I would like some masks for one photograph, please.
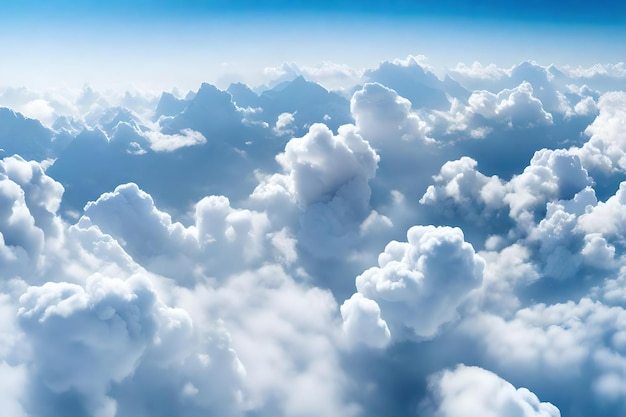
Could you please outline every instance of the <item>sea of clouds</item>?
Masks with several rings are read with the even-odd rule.
[[[35,91],[22,87],[0,89],[0,231],[0,411],[6,417],[161,417],[183,416],[316,417],[320,416],[531,417],[626,415],[626,71],[623,64],[557,68],[526,61],[511,68],[462,64],[437,76],[422,57],[409,57],[362,71],[331,63],[314,68],[289,63],[266,70],[268,85],[251,88],[238,82],[223,91],[208,83],[191,92],[99,92],[92,89]]]

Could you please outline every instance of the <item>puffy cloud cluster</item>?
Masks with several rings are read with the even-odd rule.
[[[360,134],[377,148],[385,148],[389,142],[400,140],[407,141],[415,140],[427,142],[431,140],[427,136],[427,127],[425,122],[421,120],[419,116],[411,110],[411,102],[405,98],[400,96],[396,91],[378,83],[368,83],[353,95],[351,102],[351,110],[354,115]]]
[[[362,138],[353,124],[340,127],[337,136],[323,124],[312,125],[307,134],[301,138],[293,138],[285,145],[285,151],[275,157],[284,172],[264,178],[252,195],[253,199],[275,208],[281,212],[288,212],[289,201],[293,203],[299,208],[299,226],[298,243],[314,256],[325,258],[340,256],[352,247],[359,236],[361,225],[373,214],[369,203],[371,192],[368,181],[375,176],[379,157],[367,141]],[[389,223],[375,214],[373,218],[384,224]]]
[[[471,290],[481,285],[485,263],[475,252],[471,244],[465,242],[462,231],[457,228],[426,226],[414,226],[407,231],[407,242],[391,241],[379,256],[378,266],[368,269],[356,278],[357,293],[341,307],[344,318],[344,328],[350,337],[369,335],[374,339],[362,341],[372,346],[383,345],[389,338],[388,325],[401,336],[405,326],[418,338],[433,338],[443,325],[455,319],[459,308]],[[354,330],[357,325],[360,331]]]
[[[60,204],[63,191],[63,186],[44,174],[44,168],[36,162],[28,162],[17,155],[0,161],[0,257],[3,261],[3,275],[9,277],[19,272],[34,271],[41,267],[42,255],[46,241],[52,246],[62,244],[59,240],[61,236],[61,225],[59,219],[55,215]]]
[[[86,279],[84,286],[61,282],[28,288],[20,298],[18,317],[20,326],[24,332],[32,363],[29,369],[32,382],[28,393],[32,397],[30,414],[55,415],[71,412],[69,407],[76,407],[91,415],[106,417],[140,415],[148,414],[156,393],[162,390],[168,394],[168,399],[194,415],[200,411],[234,415],[238,401],[242,401],[240,385],[244,370],[228,342],[227,335],[197,334],[187,313],[183,310],[169,308],[160,301],[145,278],[135,276],[125,280],[113,279],[96,274]],[[51,407],[41,400],[50,394],[58,396],[70,395],[75,397],[75,402],[57,403]],[[133,388],[134,396],[125,396],[122,388],[131,381],[144,385],[142,389]],[[143,379],[144,372],[160,381],[155,384]],[[218,385],[210,382],[216,379],[222,382]],[[202,375],[197,372],[198,368],[203,369]]]
[[[504,89],[496,93],[485,90],[474,91],[469,97],[466,104],[458,100],[453,101],[449,111],[445,112],[439,111],[434,113],[432,124],[436,130],[443,130],[443,134],[462,134],[474,139],[483,139],[497,127],[502,126],[510,128],[533,128],[553,125],[553,115],[544,109],[542,101],[535,97],[533,87],[530,83],[525,81],[512,89]]]
[[[65,98],[4,89],[0,101],[45,121],[45,126],[10,110],[1,110],[0,144],[10,155],[0,161],[0,406],[7,415],[54,417],[69,415],[106,417],[189,416],[366,416],[419,414],[434,417],[623,415],[626,410],[624,253],[626,185],[623,181],[623,92],[605,92],[620,76],[620,66],[577,71],[525,62],[508,69],[489,65],[460,66],[439,79],[421,57],[408,57],[361,72],[329,62],[316,69],[289,64],[266,72],[278,81],[266,89],[234,84],[224,91],[207,84],[186,96],[175,91],[157,96],[150,93],[101,94],[88,87]],[[351,100],[303,78],[337,83]]]
[[[511,218],[525,227],[529,227],[534,220],[534,211],[544,209],[548,201],[572,198],[575,193],[593,184],[593,180],[583,166],[580,159],[573,151],[542,149],[537,151],[522,173],[513,177],[510,181],[504,182],[496,176],[488,177],[476,170],[477,162],[469,157],[464,157],[458,160],[446,162],[442,167],[439,174],[433,177],[435,184],[430,185],[420,200],[421,204],[434,205],[453,205],[455,212],[463,215],[476,216],[485,211],[487,215],[491,211],[507,207]]]
[[[626,117],[625,107],[626,103],[626,92],[611,92],[603,95],[598,101],[599,115],[585,131],[590,137],[589,141],[585,143],[579,151],[580,156],[586,166],[599,170],[605,173],[622,172],[626,171],[626,142],[624,132],[624,128]]]
[[[478,367],[470,367],[461,365],[453,370],[446,370],[430,378],[430,389],[432,398],[428,415],[434,417],[456,417],[485,416],[496,417],[513,415],[523,417],[561,417],[559,409],[549,402],[540,402],[537,396],[526,388],[516,388],[511,384],[493,373]]]
[[[583,409],[594,401],[616,407],[616,412],[621,413],[625,407],[622,394],[624,385],[623,360],[623,322],[624,318],[623,299],[620,306],[613,306],[588,298],[583,298],[577,302],[572,301],[550,305],[539,304],[519,310],[512,318],[506,319],[492,315],[481,315],[465,328],[477,335],[491,363],[503,372],[515,375],[522,375],[529,383],[544,385],[544,390],[549,390],[544,384],[555,386],[570,386],[586,390],[590,394],[574,401],[574,406]]]
[[[134,260],[150,271],[177,279],[180,284],[193,285],[200,280],[211,278],[221,279],[245,265],[250,266],[259,265],[274,254],[275,259],[281,259],[288,263],[295,256],[290,248],[288,235],[270,229],[269,221],[265,213],[231,208],[229,199],[223,196],[207,196],[195,204],[194,225],[187,227],[178,222],[173,222],[170,215],[158,209],[150,195],[139,189],[135,183],[118,186],[113,192],[104,194],[97,200],[86,205],[84,215],[77,224],[82,230],[94,224],[100,230],[114,237]]]
[[[510,90],[503,90],[497,94],[493,94],[485,91],[477,92],[472,93],[469,99],[469,111],[474,114],[503,123],[513,126],[529,126],[547,124],[552,124],[552,116],[543,109],[542,102],[533,96],[533,90],[530,83],[524,82],[514,89]]]

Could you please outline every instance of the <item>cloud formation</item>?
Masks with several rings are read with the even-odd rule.
[[[314,68],[289,63],[266,71],[276,82],[255,89],[237,82],[224,91],[205,82],[195,91],[101,93],[89,86],[77,91],[36,92],[23,88],[1,90],[0,142],[0,408],[13,417],[95,416],[99,417],[198,416],[304,417],[321,415],[358,417],[421,415],[434,417],[623,415],[626,411],[625,284],[626,188],[623,137],[624,99],[622,66],[560,67],[525,61],[508,69],[484,64],[460,65],[439,77],[422,57],[409,56],[360,71],[330,62]]]

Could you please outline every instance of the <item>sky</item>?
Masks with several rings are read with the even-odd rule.
[[[529,59],[558,64],[576,61],[581,65],[619,62],[624,52],[624,29],[626,12],[621,2],[605,1],[600,4],[580,1],[560,2],[469,2],[465,1],[425,2],[306,2],[145,1],[122,2],[60,1],[30,1],[3,3],[0,53],[13,65],[5,66],[0,74],[6,84],[43,88],[47,85],[76,87],[86,83],[119,89],[134,86],[164,90],[174,84],[187,90],[206,80],[225,83],[233,72],[252,83],[261,84],[263,69],[291,60],[312,67],[330,61],[361,69],[401,56],[424,54],[440,70],[475,61],[510,66]],[[151,68],[150,74],[140,73],[144,65]]]
[[[24,0],[0,4],[0,411],[8,417],[577,417],[626,415],[626,122],[626,6],[618,2],[315,1],[52,1]]]

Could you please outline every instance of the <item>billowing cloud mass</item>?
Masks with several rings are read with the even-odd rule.
[[[453,370],[447,370],[432,377],[430,383],[430,388],[436,404],[430,415],[434,417],[496,416],[513,415],[523,417],[561,417],[560,411],[553,405],[545,402],[540,402],[536,395],[525,388],[516,389],[513,385],[490,372],[477,367],[460,366]]]
[[[626,414],[626,166],[624,64],[560,67],[527,61],[506,69],[487,63],[461,64],[441,75],[418,55],[359,70],[329,61],[317,67],[288,63],[266,69],[265,85],[231,84],[225,91],[206,83],[189,92],[99,92],[89,85],[77,91],[3,88],[0,94],[0,172],[0,410],[9,417],[285,416],[570,417]]]
[[[441,326],[454,319],[458,308],[469,291],[481,285],[483,276],[484,262],[475,252],[471,244],[465,242],[462,231],[457,228],[425,226],[414,226],[407,233],[407,242],[391,241],[378,258],[379,267],[372,267],[356,278],[356,285],[358,293],[382,306],[382,317],[391,324],[394,329],[410,328],[418,337],[432,338]],[[376,310],[372,304],[353,296],[345,307],[347,312],[354,309]],[[385,327],[378,320],[374,325],[378,327]],[[375,335],[388,337],[386,332]]]

